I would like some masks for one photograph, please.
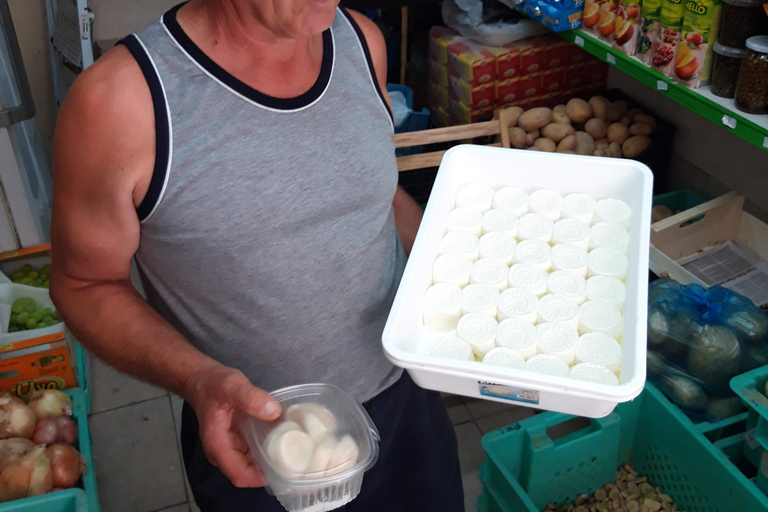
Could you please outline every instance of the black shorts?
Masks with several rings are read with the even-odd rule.
[[[464,512],[463,491],[455,432],[439,394],[416,386],[405,371],[403,376],[392,386],[364,405],[381,434],[379,458],[375,466],[365,473],[361,494],[356,499],[338,510],[348,512]],[[185,402],[182,414],[181,444],[186,471],[195,500],[202,512],[284,512],[284,508],[262,488],[237,488],[214,466],[206,459],[199,436],[197,419],[191,407]]]

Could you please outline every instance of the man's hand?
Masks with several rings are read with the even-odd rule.
[[[248,448],[239,433],[239,424],[246,415],[269,421],[277,419],[281,412],[281,406],[270,394],[252,385],[241,371],[216,364],[195,374],[190,380],[185,397],[196,412],[199,424],[199,433],[207,458],[215,466],[237,487],[263,487],[266,483],[255,466],[251,463]]]

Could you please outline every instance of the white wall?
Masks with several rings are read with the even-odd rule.
[[[619,88],[638,101],[657,112],[677,127],[671,173],[672,182],[679,188],[691,188],[709,197],[715,197],[729,190],[734,190],[744,195],[748,201],[746,207],[750,212],[768,222],[768,153],[729,132],[727,128],[721,127],[686,108],[623,73],[611,69],[609,76],[609,86]]]

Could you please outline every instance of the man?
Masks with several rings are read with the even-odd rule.
[[[300,383],[323,382],[337,385],[363,402],[382,435],[380,460],[365,476],[362,494],[345,509],[351,511],[456,511],[464,509],[455,435],[437,394],[420,389],[385,359],[380,346],[380,334],[421,217],[419,207],[397,185],[391,119],[385,87],[386,59],[384,40],[375,25],[361,15],[337,8],[338,0],[192,0],[171,11],[103,56],[76,81],[61,112],[55,139],[52,296],[69,327],[90,351],[117,368],[184,397],[182,444],[185,465],[196,502],[203,511],[277,511],[283,508],[266,493],[236,428],[243,414],[274,421],[282,409],[266,391]],[[130,285],[130,264],[135,257],[147,295],[146,303]]]

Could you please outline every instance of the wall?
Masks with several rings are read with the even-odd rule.
[[[55,120],[55,104],[51,74],[50,55],[47,40],[47,25],[44,0],[8,0],[22,56],[37,112],[36,122],[50,163],[50,160]]]
[[[633,98],[661,115],[677,127],[670,181],[677,188],[691,188],[706,197],[713,198],[733,189],[746,197],[746,209],[768,223],[768,153],[729,132],[727,128],[718,126],[623,73],[611,69],[608,86],[620,88]]]

